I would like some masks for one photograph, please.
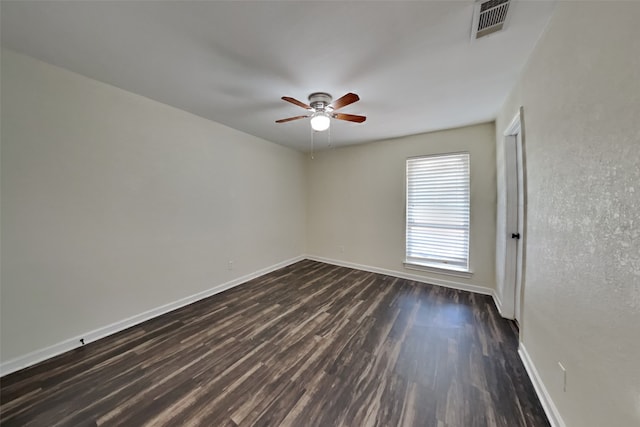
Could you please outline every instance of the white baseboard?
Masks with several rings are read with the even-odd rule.
[[[0,376],[4,376],[13,372],[17,371],[81,346],[80,339],[84,339],[85,344],[98,340],[166,313],[237,286],[255,278],[305,259],[304,255],[293,258],[256,271],[201,292],[155,308],[133,316],[68,339],[48,347],[23,355],[0,364]]]
[[[503,313],[502,307],[502,303],[500,298],[496,290],[494,290],[492,291],[492,295],[494,302],[494,303],[499,313],[503,318],[505,317]]]
[[[523,343],[521,342],[519,346],[518,352],[526,370],[549,421],[552,427],[566,427],[566,425],[561,417],[559,412],[548,392]]]
[[[444,287],[467,291],[480,294],[489,295],[494,295],[493,289],[487,287],[436,278],[427,277],[419,275],[392,270],[338,260],[311,255],[306,255],[306,259],[344,267],[401,278]]]

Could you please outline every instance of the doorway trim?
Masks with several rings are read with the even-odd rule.
[[[501,296],[501,313],[504,317],[521,321],[524,308],[523,298],[524,292],[524,286],[526,227],[526,177],[524,145],[523,107],[520,107],[517,113],[503,132],[504,142],[506,191],[505,220],[505,255],[503,292]],[[512,239],[512,233],[519,233],[520,239]]]

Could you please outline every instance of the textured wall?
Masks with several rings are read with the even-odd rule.
[[[119,89],[11,52],[2,50],[2,234],[1,357],[3,362],[191,295],[304,253],[305,237],[305,158],[302,154]],[[227,260],[234,260],[234,270],[227,270]]]
[[[308,160],[309,176],[308,215],[308,253],[312,255],[432,278],[491,288],[495,287],[494,267],[496,186],[495,181],[495,132],[493,123],[479,125],[324,151],[316,154],[315,159]],[[473,274],[470,279],[404,269],[403,263],[405,256],[405,178],[406,158],[415,156],[470,151],[471,167],[471,215],[470,260]]]
[[[567,426],[592,427],[610,426],[629,427],[640,425],[640,36],[640,2],[560,2],[548,29],[532,55],[519,83],[505,104],[497,121],[497,134],[501,135],[520,105],[524,106],[528,188],[527,266],[525,281],[523,333],[522,340]],[[498,177],[503,180],[502,137],[498,136]],[[563,392],[559,360],[567,368],[567,391]],[[498,231],[503,227],[503,216],[498,220]]]

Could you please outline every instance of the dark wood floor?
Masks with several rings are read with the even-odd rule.
[[[508,427],[549,425],[517,353],[517,336],[511,323],[499,317],[490,297],[305,260],[242,285],[1,379],[1,425],[5,426],[175,425],[180,426],[425,426],[442,427],[501,426]]]

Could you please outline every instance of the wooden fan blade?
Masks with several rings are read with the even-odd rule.
[[[347,114],[337,113],[333,115],[333,117],[340,120],[344,120],[359,123],[365,122],[366,118],[365,116],[348,114]]]
[[[358,95],[354,93],[348,93],[335,101],[330,105],[333,109],[333,110],[337,110],[358,101],[360,99]]]
[[[310,109],[312,108],[308,105],[294,98],[290,97],[283,96],[281,99],[285,101],[289,102],[293,104],[301,107],[305,109]]]
[[[302,116],[297,116],[283,119],[277,120],[276,119],[276,123],[283,123],[291,121],[309,117],[308,115],[300,115]]]

